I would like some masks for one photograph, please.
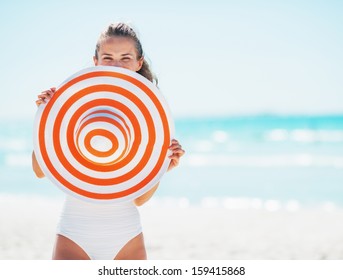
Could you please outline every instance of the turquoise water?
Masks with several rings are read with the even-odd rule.
[[[206,207],[215,206],[238,207],[261,207],[265,204],[275,208],[287,206],[296,209],[300,205],[305,207],[315,205],[343,206],[343,115],[333,116],[259,116],[193,119],[180,119],[176,121],[176,137],[187,152],[178,168],[164,176],[156,197],[179,203],[183,205],[200,204]],[[33,194],[52,196],[63,196],[62,192],[46,179],[36,179],[30,167],[32,146],[32,120],[24,120],[13,122],[0,122],[0,193]]]

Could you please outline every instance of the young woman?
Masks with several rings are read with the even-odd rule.
[[[137,207],[143,204],[150,199],[158,187],[158,184],[149,191],[136,199],[132,202],[128,202],[110,205],[105,205],[86,202],[67,196],[57,230],[56,240],[53,255],[53,259],[143,259],[147,258],[139,215]],[[96,46],[94,61],[95,66],[102,65],[122,67],[136,72],[142,75],[152,82],[157,81],[152,73],[148,64],[144,58],[142,46],[134,30],[124,23],[112,24],[101,34]],[[173,140],[169,148],[172,152],[170,165],[168,171],[177,166],[181,157],[185,153],[177,140]],[[48,102],[55,92],[55,87],[38,94],[37,105]],[[39,166],[33,152],[32,159],[33,170],[40,179],[44,174]]]

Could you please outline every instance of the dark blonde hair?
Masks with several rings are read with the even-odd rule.
[[[143,49],[140,41],[135,31],[128,25],[122,22],[118,23],[110,24],[105,31],[101,33],[96,45],[95,53],[95,57],[98,58],[98,54],[100,47],[101,43],[108,38],[118,36],[123,37],[130,38],[134,41],[137,54],[137,59],[141,59],[144,55]],[[143,62],[141,69],[137,72],[152,82],[158,83],[158,79],[152,72],[148,63],[144,57]]]

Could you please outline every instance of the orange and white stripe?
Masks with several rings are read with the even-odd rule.
[[[153,187],[167,170],[170,161],[168,148],[173,137],[174,129],[172,118],[166,101],[155,85],[137,73],[122,68],[105,66],[98,66],[82,70],[69,78],[57,89],[53,97],[48,103],[39,106],[36,117],[34,136],[34,149],[38,162],[46,176],[54,183],[64,191],[74,196],[84,199],[99,202],[113,202],[131,200],[141,195]]]

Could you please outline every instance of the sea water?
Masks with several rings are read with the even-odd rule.
[[[260,116],[225,117],[221,118],[189,118],[176,120],[176,137],[187,152],[181,160],[179,167],[164,175],[152,203],[173,204],[182,207],[197,205],[204,207],[250,208],[274,210],[283,209],[294,211],[302,207],[323,207],[328,210],[343,206],[343,115],[327,116],[279,116],[266,115]],[[47,179],[39,179],[34,176],[31,168],[32,136],[33,120],[19,120],[7,122],[0,120],[0,193],[63,197],[63,193]]]

